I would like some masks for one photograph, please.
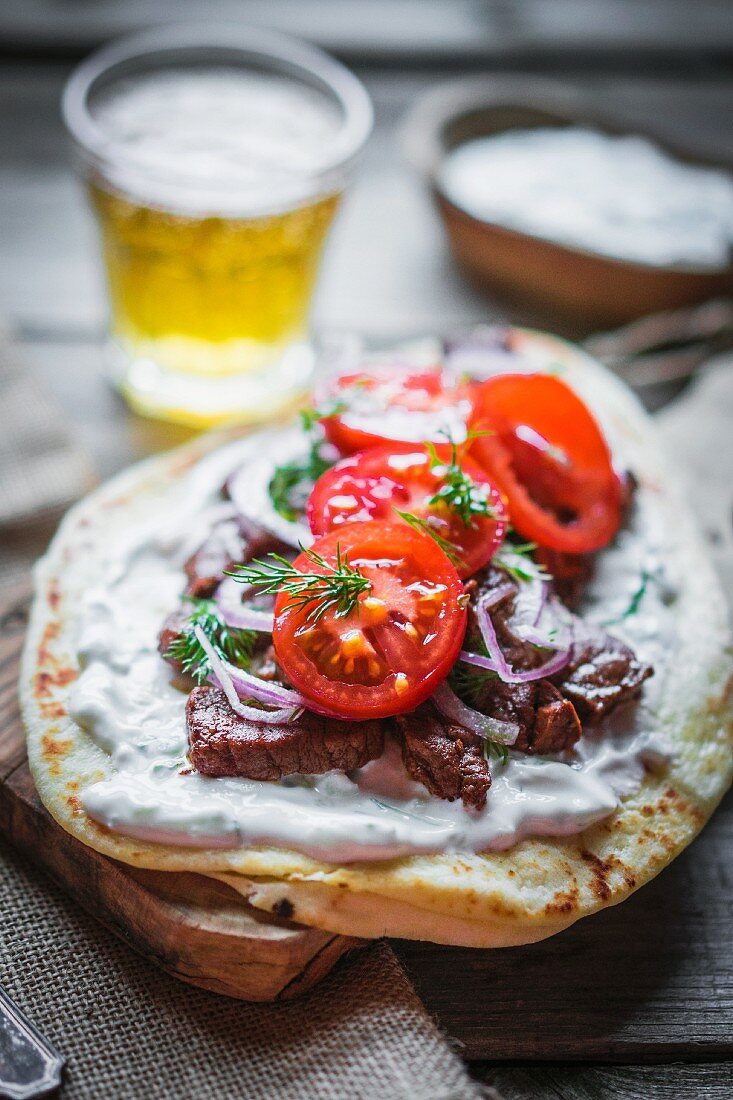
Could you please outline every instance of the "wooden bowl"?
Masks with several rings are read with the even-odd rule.
[[[424,175],[440,211],[455,259],[473,283],[577,334],[622,324],[647,314],[688,305],[733,291],[733,264],[714,272],[674,267],[664,267],[619,259],[560,244],[474,217],[448,200],[438,183],[441,164],[448,151],[470,139],[509,130],[554,126],[583,125],[617,135],[632,132],[649,138],[675,158],[693,164],[710,166],[713,162],[671,145],[643,127],[624,127],[621,122],[584,109],[559,86],[509,78],[470,78],[439,87],[424,97],[409,114],[403,136],[410,159]]]

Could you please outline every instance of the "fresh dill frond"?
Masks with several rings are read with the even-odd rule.
[[[477,709],[481,709],[478,705],[487,682],[498,679],[496,673],[459,660],[454,666],[449,675],[448,682],[453,691],[467,704]],[[483,753],[488,762],[498,761],[505,766],[510,756],[508,746],[486,738],[483,742]]]
[[[335,400],[331,404],[319,407],[313,407],[300,410],[299,414],[305,431],[310,432],[320,423],[324,420],[339,415],[348,409],[346,402]]]
[[[251,660],[256,638],[255,631],[232,628],[227,625],[220,615],[216,604],[213,600],[190,597],[186,600],[191,606],[191,611],[183,626],[168,647],[165,657],[180,663],[182,670],[201,684],[208,678],[212,671],[208,657],[195,633],[195,627],[200,628],[219,656],[238,667],[247,668]]]
[[[304,461],[288,463],[276,467],[268,487],[269,494],[274,508],[284,518],[292,523],[304,509],[313,485],[323,473],[330,469],[333,463],[322,456],[321,449],[322,441],[312,440],[307,455]]]
[[[522,582],[531,580],[540,574],[549,581],[550,576],[543,564],[536,561],[532,555],[537,548],[537,544],[533,542],[517,543],[506,542],[502,545],[494,555],[492,561],[516,580]],[[527,558],[527,564],[525,565],[521,558]],[[519,561],[513,560],[519,557]]]
[[[288,606],[298,610],[308,609],[307,619],[316,622],[328,612],[333,612],[336,618],[345,618],[358,608],[359,596],[371,591],[371,581],[355,568],[351,567],[337,543],[336,552],[336,564],[333,565],[312,549],[299,548],[310,561],[325,572],[302,572],[281,555],[272,554],[269,560],[258,559],[229,573],[236,579],[259,588],[261,594],[287,593],[290,597]]]
[[[479,702],[487,682],[496,679],[496,674],[490,670],[481,668],[458,659],[448,676],[449,684],[456,695],[469,705],[474,706]]]
[[[496,761],[505,767],[509,760],[509,746],[492,740],[486,739],[483,744],[484,755],[488,762]]]
[[[446,555],[453,565],[459,567],[465,564],[455,543],[446,539],[437,532],[428,521],[410,512],[395,509],[396,514],[415,530],[432,538]]]
[[[431,460],[431,469],[441,469],[442,484],[436,493],[428,502],[432,505],[441,504],[458,516],[466,527],[471,526],[472,518],[477,515],[497,519],[497,510],[488,499],[488,486],[477,482],[463,470],[458,459],[458,449],[456,443],[450,439],[451,453],[450,461],[446,463],[439,456],[433,443],[426,444]]]
[[[308,453],[303,460],[286,463],[276,467],[268,487],[269,494],[274,508],[281,516],[290,522],[294,522],[303,511],[313,486],[318,479],[333,465],[333,461],[324,457],[322,451],[324,440],[316,437],[315,430],[321,422],[346,410],[347,406],[343,401],[335,401],[327,406],[308,408],[299,411],[303,429],[310,437]]]
[[[650,580],[652,580],[652,574],[645,569],[643,569],[641,576],[640,584],[633,594],[626,609],[619,615],[602,623],[604,627],[618,625],[631,616],[637,613],[648,588]]]

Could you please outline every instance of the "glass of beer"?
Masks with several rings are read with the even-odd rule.
[[[90,56],[72,75],[64,93],[63,109],[99,224],[110,299],[110,365],[114,379],[133,407],[143,414],[203,427],[229,420],[256,422],[277,415],[300,400],[311,379],[315,357],[309,339],[309,310],[323,245],[352,166],[371,130],[372,108],[364,87],[347,69],[314,47],[277,35],[240,27],[211,29],[189,25],[126,38]]]

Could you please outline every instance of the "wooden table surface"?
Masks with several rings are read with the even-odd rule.
[[[428,1007],[458,1043],[476,1074],[496,1085],[507,1100],[608,1097],[728,1097],[733,1095],[733,959],[731,951],[733,804],[729,798],[701,839],[664,874],[618,909],[606,911],[546,943],[498,952],[476,952],[405,943],[396,946]],[[100,360],[105,304],[92,223],[69,165],[58,113],[59,93],[70,66],[64,61],[10,59],[0,69],[0,313],[16,333],[29,370],[61,404],[103,478],[137,458],[181,440],[186,434],[132,416],[104,381]],[[399,122],[415,97],[446,73],[442,67],[412,70],[397,66],[363,71],[376,104],[377,128],[358,180],[345,203],[329,245],[315,308],[317,325],[358,329],[379,340],[450,328],[507,314],[468,288],[451,265],[437,220],[428,199],[400,155]],[[733,154],[733,83],[720,59],[677,65],[673,75],[639,73],[623,58],[598,70],[573,73],[566,58],[561,79],[583,100],[610,101],[629,124],[651,122],[662,136],[696,147],[700,152]],[[50,531],[42,527],[0,534],[0,584],[9,584],[44,547]]]

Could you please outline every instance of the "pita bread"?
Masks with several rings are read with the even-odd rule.
[[[233,434],[208,436],[128,470],[89,496],[67,516],[36,572],[36,593],[22,667],[21,694],[31,768],[41,799],[61,826],[84,843],[128,864],[163,870],[197,872],[224,880],[259,908],[278,911],[286,898],[296,921],[340,933],[367,937],[387,935],[474,946],[505,946],[539,940],[606,906],[622,901],[666,866],[698,833],[729,785],[733,774],[733,711],[729,689],[732,666],[725,600],[675,479],[663,465],[653,425],[631,394],[611,375],[567,343],[527,331],[521,336],[534,355],[562,364],[569,380],[592,405],[614,440],[622,440],[633,470],[663,497],[670,519],[670,551],[682,583],[677,605],[678,628],[665,683],[661,722],[677,756],[663,774],[648,773],[638,792],[624,799],[616,813],[586,831],[569,837],[525,839],[507,851],[413,856],[382,862],[333,866],[289,850],[270,847],[201,850],[139,841],[105,828],[86,815],[79,796],[84,787],[110,775],[111,759],[68,714],[69,691],[79,671],[75,653],[76,613],[82,593],[102,576],[110,545],[126,530],[151,522],[182,475]]]

